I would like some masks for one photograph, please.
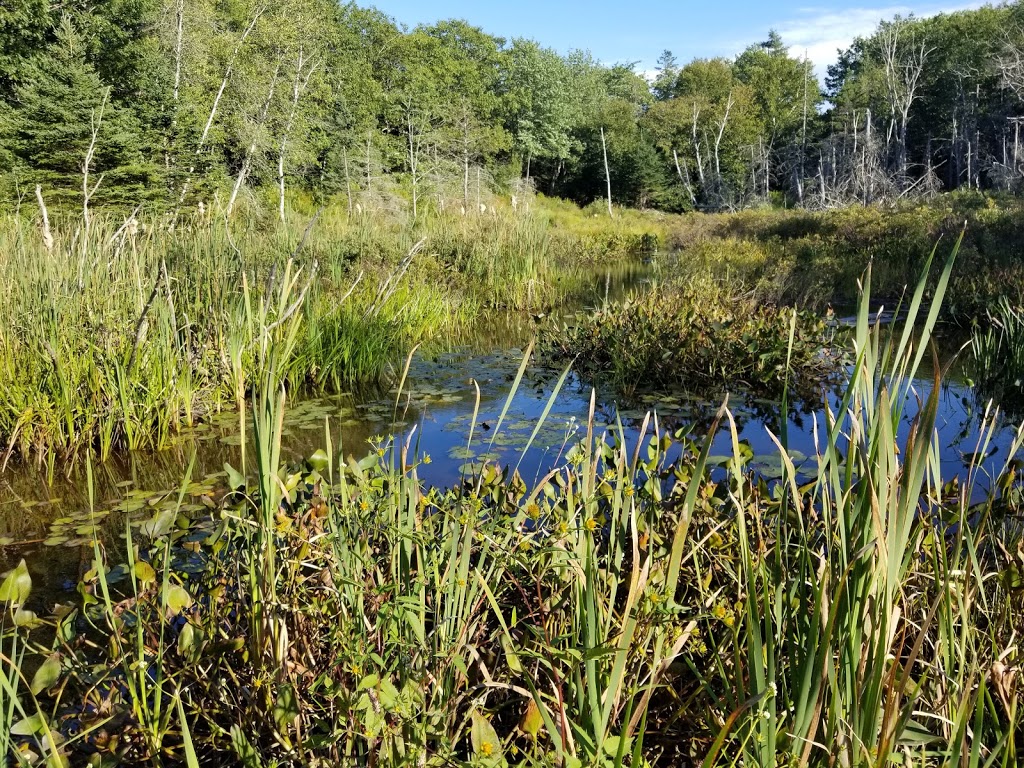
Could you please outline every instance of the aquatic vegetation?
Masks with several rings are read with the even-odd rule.
[[[796,386],[806,388],[837,372],[839,361],[831,345],[837,330],[817,315],[758,303],[754,298],[733,295],[726,285],[704,278],[659,285],[647,293],[606,305],[559,328],[549,330],[544,338],[544,352],[557,363],[567,359],[587,377],[607,380],[628,394],[638,387],[681,387],[697,392],[721,392],[737,386],[779,395],[789,378],[795,378]]]
[[[979,398],[993,399],[1005,410],[1015,414],[1021,413],[1024,408],[1024,308],[1012,305],[1004,296],[994,310],[989,313],[989,322],[983,327],[976,328],[971,338],[969,359],[967,369],[975,382]]]
[[[253,410],[259,448],[247,467],[229,468],[213,515],[179,513],[191,481],[187,471],[174,506],[127,533],[125,563],[115,566],[97,543],[74,597],[44,619],[49,633],[35,633],[22,621],[30,595],[23,568],[4,576],[2,642],[25,650],[3,669],[33,689],[7,717],[14,749],[29,763],[180,764],[317,764],[529,766],[751,765],[1016,764],[1023,736],[1016,706],[1021,564],[1011,531],[1020,524],[1022,489],[1011,460],[1024,442],[1022,429],[991,496],[974,505],[975,467],[958,483],[942,478],[934,435],[940,374],[906,439],[896,437],[940,307],[923,310],[924,282],[911,298],[906,331],[870,325],[869,278],[851,344],[852,364],[840,408],[823,412],[816,450],[797,471],[784,430],[777,438],[777,480],[757,471],[725,402],[706,438],[664,433],[652,416],[632,442],[618,426],[601,432],[592,413],[583,439],[529,486],[515,468],[486,462],[452,488],[427,487],[418,474],[430,457],[416,451],[410,439],[379,437],[361,460],[325,435],[323,448],[296,465],[280,463],[288,347],[297,340],[297,314],[287,314],[302,277],[287,269],[258,320],[263,374],[245,405]],[[486,447],[504,428],[511,393],[491,435],[471,434],[467,448]],[[711,443],[721,428],[731,440],[729,456],[711,457]],[[565,379],[563,375],[532,432],[542,430]],[[950,278],[948,265],[936,282],[939,300]],[[978,439],[983,449],[992,433],[987,422]]]
[[[1016,304],[1024,302],[1024,271],[1019,258],[1019,233],[1024,222],[1024,211],[1018,202],[1004,201],[1000,206],[963,207],[958,197],[944,197],[931,204],[889,208],[856,206],[819,212],[800,210],[752,210],[729,214],[693,214],[668,219],[668,247],[680,250],[681,269],[710,273],[734,283],[739,291],[755,291],[762,300],[822,310],[830,304],[856,305],[857,280],[871,263],[876,299],[892,307],[916,280],[938,240],[954,241],[964,232],[960,256],[951,278],[943,305],[944,319],[963,324],[982,319],[1003,295]]]
[[[239,390],[251,386],[254,375],[252,307],[266,300],[267,285],[292,253],[303,262],[307,283],[301,309],[304,321],[287,374],[291,385],[321,391],[383,378],[408,349],[423,341],[454,338],[475,324],[482,306],[548,309],[573,292],[586,246],[581,242],[577,258],[563,262],[548,251],[547,225],[542,215],[508,209],[477,216],[438,214],[411,225],[378,214],[353,216],[335,206],[305,220],[278,224],[246,219],[132,217],[126,220],[95,212],[87,229],[76,218],[54,220],[50,248],[28,220],[10,216],[0,221],[0,380],[0,468],[16,457],[53,463],[95,447],[101,460],[117,450],[165,447],[182,431],[237,403]]]

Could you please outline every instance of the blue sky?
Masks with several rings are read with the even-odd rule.
[[[463,18],[498,37],[529,37],[563,52],[576,48],[589,50],[604,63],[639,61],[639,70],[651,70],[662,49],[670,49],[682,63],[694,57],[733,56],[749,44],[763,40],[770,29],[776,28],[798,56],[806,50],[820,75],[835,58],[835,49],[846,46],[854,36],[869,33],[881,18],[912,13],[921,16],[984,5],[981,0],[927,0],[839,2],[824,0],[723,0],[719,2],[673,0],[571,0],[363,0],[410,27],[447,18]]]

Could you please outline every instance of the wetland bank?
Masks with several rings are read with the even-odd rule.
[[[493,36],[461,20],[406,29],[377,10],[316,0],[257,2],[140,1],[0,10],[0,339],[0,763],[23,766],[285,766],[640,768],[649,766],[980,767],[1017,765],[1024,742],[1018,704],[1024,608],[1021,460],[1024,441],[1024,215],[1020,137],[1020,4],[884,22],[831,67],[825,89],[775,33],[736,56],[679,63],[666,51],[651,83],[630,67]]]
[[[929,764],[977,749],[1004,756],[1017,750],[1011,640],[1016,626],[1019,433],[975,385],[1013,362],[1010,324],[954,333],[945,297],[977,274],[970,235],[921,258],[921,281],[883,318],[866,259],[862,301],[844,317],[841,293],[795,312],[777,286],[797,286],[799,268],[780,281],[778,259],[755,259],[759,241],[710,238],[679,252],[642,253],[638,247],[662,220],[627,212],[608,222],[607,241],[636,244],[593,257],[579,242],[557,251],[551,228],[506,210],[485,222],[444,221],[393,244],[393,258],[336,261],[351,237],[386,230],[321,215],[313,229],[279,230],[277,242],[214,222],[163,234],[154,223],[121,244],[98,216],[92,249],[73,241],[51,255],[25,229],[5,282],[18,335],[5,336],[10,402],[34,403],[9,422],[4,488],[4,698],[8,749],[25,760],[184,764],[291,763],[638,765],[801,753],[812,731],[850,744],[868,737]],[[521,269],[473,267],[479,235],[508,249],[523,229],[537,233]],[[67,268],[85,253],[108,269],[83,271],[83,290]],[[935,730],[920,723],[924,712],[945,713]],[[29,315],[50,316],[50,326],[28,328]]]

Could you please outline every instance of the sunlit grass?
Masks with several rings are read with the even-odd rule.
[[[942,476],[936,432],[939,373],[905,440],[898,437],[949,279],[952,257],[934,280],[936,301],[926,308],[924,279],[909,301],[908,327],[897,331],[871,324],[869,276],[850,348],[853,364],[838,408],[819,413],[813,478],[799,477],[788,456],[785,431],[777,437],[781,481],[770,484],[750,470],[751,449],[741,441],[726,401],[706,437],[667,434],[652,414],[631,439],[619,425],[601,434],[591,413],[583,440],[565,446],[561,461],[529,485],[511,466],[488,465],[453,488],[428,487],[418,473],[429,457],[416,449],[415,434],[377,439],[363,459],[325,435],[323,448],[296,465],[280,464],[287,362],[302,333],[302,313],[290,311],[310,276],[292,263],[277,276],[265,302],[244,305],[255,336],[255,383],[241,405],[254,414],[257,453],[230,478],[214,517],[186,520],[166,512],[128,534],[128,563],[116,568],[97,544],[76,598],[57,612],[53,645],[43,646],[22,627],[4,624],[4,643],[29,642],[27,656],[4,668],[17,671],[57,651],[63,662],[38,690],[50,733],[65,733],[74,725],[117,734],[117,739],[59,743],[22,724],[14,747],[65,760],[92,753],[123,764],[205,762],[223,765],[301,764],[603,766],[1005,766],[1017,764],[1021,735],[1016,706],[1021,564],[1006,534],[1020,516],[1020,489],[1012,461],[1024,437],[1019,432],[1002,473],[981,504],[975,503],[976,466],[957,485]],[[708,454],[720,428],[733,444],[723,470],[711,470]],[[14,571],[0,592],[10,616],[25,606]],[[535,427],[540,431],[566,378],[561,377]],[[986,421],[979,438],[983,456],[993,425]]]
[[[286,371],[292,385],[325,389],[381,379],[410,347],[433,338],[455,338],[485,307],[548,308],[567,294],[563,273],[589,256],[583,241],[574,256],[552,254],[548,224],[540,214],[508,209],[477,215],[438,214],[411,226],[377,213],[352,216],[334,206],[307,221],[265,222],[255,218],[228,222],[215,217],[122,219],[96,213],[88,230],[72,217],[53,221],[54,247],[47,248],[31,220],[9,216],[0,221],[0,380],[0,466],[16,456],[54,463],[94,447],[101,460],[118,450],[162,447],[178,433],[218,411],[237,406],[239,392],[253,385],[255,329],[246,318],[245,304],[266,302],[266,286],[293,254],[312,277],[300,308],[305,320]]]

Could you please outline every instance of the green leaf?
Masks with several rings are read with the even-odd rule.
[[[399,691],[390,680],[383,680],[380,686],[379,695],[379,700],[382,708],[388,712],[394,712],[397,708],[399,696]]]
[[[291,685],[283,685],[279,690],[277,699],[274,706],[273,715],[278,728],[278,732],[285,735],[299,714],[299,709],[294,689]]]
[[[31,684],[31,690],[34,695],[39,695],[42,691],[52,689],[59,680],[61,676],[61,666],[60,657],[56,654],[52,654],[39,668],[33,677]]]
[[[177,647],[179,654],[186,658],[192,658],[198,646],[197,639],[197,632],[192,624],[188,622],[182,628],[177,641]]]
[[[496,762],[501,759],[502,753],[500,740],[492,724],[479,712],[474,711],[472,715],[471,734],[471,743],[476,756],[490,762]]]
[[[153,567],[149,563],[140,560],[135,563],[134,572],[137,579],[144,584],[154,581],[156,577],[156,573]]]
[[[323,473],[328,467],[330,462],[327,454],[323,449],[319,449],[311,456],[307,460],[310,466],[318,472]]]
[[[146,536],[153,538],[157,538],[169,532],[176,519],[176,514],[174,510],[166,509],[156,513],[152,518],[143,523],[140,527],[140,532]]]
[[[174,585],[167,590],[166,603],[167,608],[175,615],[179,614],[184,610],[191,607],[193,601],[191,595],[182,587],[178,585]]]
[[[224,463],[224,469],[227,474],[228,488],[233,491],[238,490],[244,490],[246,486],[246,482],[244,477],[228,463]]]
[[[181,728],[183,744],[186,757],[186,764],[187,768],[199,768],[200,763],[193,743],[183,705],[179,695],[176,700],[177,710]]]
[[[356,689],[360,691],[376,687],[379,683],[379,676],[376,674],[369,674],[361,679]]]
[[[230,731],[232,745],[244,768],[263,768],[263,764],[258,753],[244,733],[237,725],[233,725]]]
[[[37,617],[35,612],[19,608],[15,613],[14,618],[15,625],[19,627],[33,629],[43,624]]]
[[[522,665],[514,649],[511,641],[503,633],[499,639],[506,657],[506,661],[511,672],[519,674],[523,671]]]
[[[617,757],[621,748],[624,755],[630,753],[630,745],[628,741],[622,746],[622,736],[609,736],[604,741],[602,745],[603,752],[612,758]]]
[[[538,736],[540,729],[543,725],[543,717],[535,699],[531,698],[528,703],[527,708],[520,721],[520,729],[527,734],[534,738]]]
[[[6,574],[4,580],[0,585],[0,601],[21,605],[26,601],[31,591],[32,581],[27,568],[26,562],[22,558],[16,568]]]
[[[45,723],[41,713],[37,713],[28,717],[22,719],[12,725],[9,732],[13,735],[24,736],[31,736],[43,730]]]

